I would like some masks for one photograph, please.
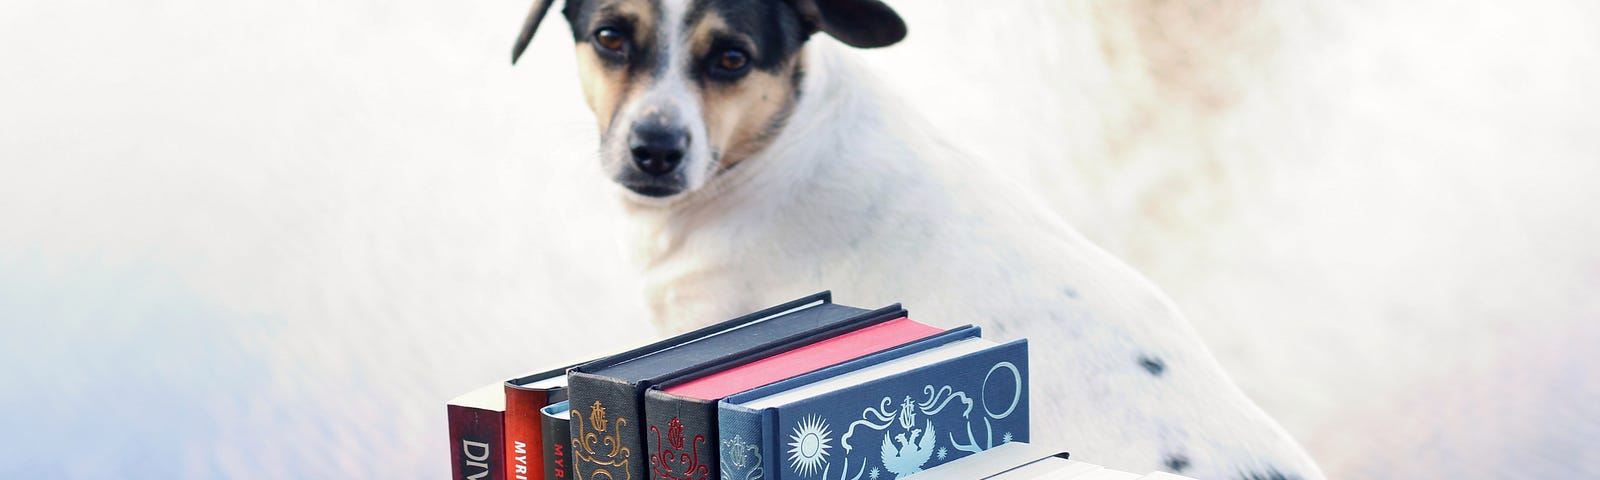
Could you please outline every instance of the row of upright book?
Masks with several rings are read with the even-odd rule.
[[[1029,441],[1028,360],[1026,339],[1001,343],[983,338],[975,325],[943,330],[910,319],[898,304],[871,311],[833,303],[827,291],[623,352],[486,386],[448,402],[453,478],[481,480],[575,479],[580,480],[733,480],[784,479],[875,480],[903,478],[1004,444]]]

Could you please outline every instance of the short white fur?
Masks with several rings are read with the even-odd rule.
[[[1293,478],[1323,478],[1303,449],[1231,382],[1183,317],[1161,291],[1136,272],[1082,237],[1032,196],[951,147],[882,88],[833,41],[817,35],[802,52],[805,75],[798,102],[787,125],[766,149],[697,188],[660,202],[624,202],[634,241],[633,255],[645,278],[648,301],[659,327],[679,332],[827,288],[843,303],[870,306],[902,301],[917,319],[937,325],[979,324],[987,337],[1005,340],[1027,336],[1031,344],[1033,439],[1073,451],[1073,456],[1131,471],[1161,470],[1175,458],[1183,458],[1183,473],[1204,479],[1282,473]],[[1139,366],[1144,358],[1160,362],[1159,370]]]

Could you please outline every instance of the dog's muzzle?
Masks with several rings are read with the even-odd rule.
[[[629,146],[634,168],[622,173],[617,179],[623,186],[641,195],[658,198],[677,194],[686,188],[686,180],[680,168],[687,153],[691,138],[686,130],[657,124],[644,124],[633,127],[629,140]]]

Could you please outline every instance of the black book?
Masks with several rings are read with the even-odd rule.
[[[646,479],[644,391],[655,384],[736,362],[751,356],[769,355],[819,336],[831,335],[877,319],[864,309],[833,304],[830,292],[823,292],[575,367],[569,373],[568,389],[570,402],[571,460],[573,479]]]
[[[540,409],[540,419],[542,434],[543,466],[544,480],[560,480],[572,478],[570,444],[569,404],[566,400]]]
[[[725,396],[824,368],[855,358],[939,334],[940,329],[906,319],[907,311],[896,305],[865,314],[866,321],[854,324],[836,334],[814,336],[789,348],[766,355],[747,357],[738,361],[653,385],[644,394],[645,415],[647,422],[645,442],[649,479],[719,479],[719,469],[718,400]]]

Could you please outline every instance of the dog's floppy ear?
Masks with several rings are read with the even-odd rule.
[[[818,29],[853,47],[862,48],[873,48],[889,46],[902,40],[907,34],[906,24],[892,8],[879,0],[788,0],[798,13]]]
[[[518,38],[514,46],[512,58],[512,64],[515,65],[517,61],[530,43],[535,32],[539,24],[555,0],[536,0],[525,20]]]

